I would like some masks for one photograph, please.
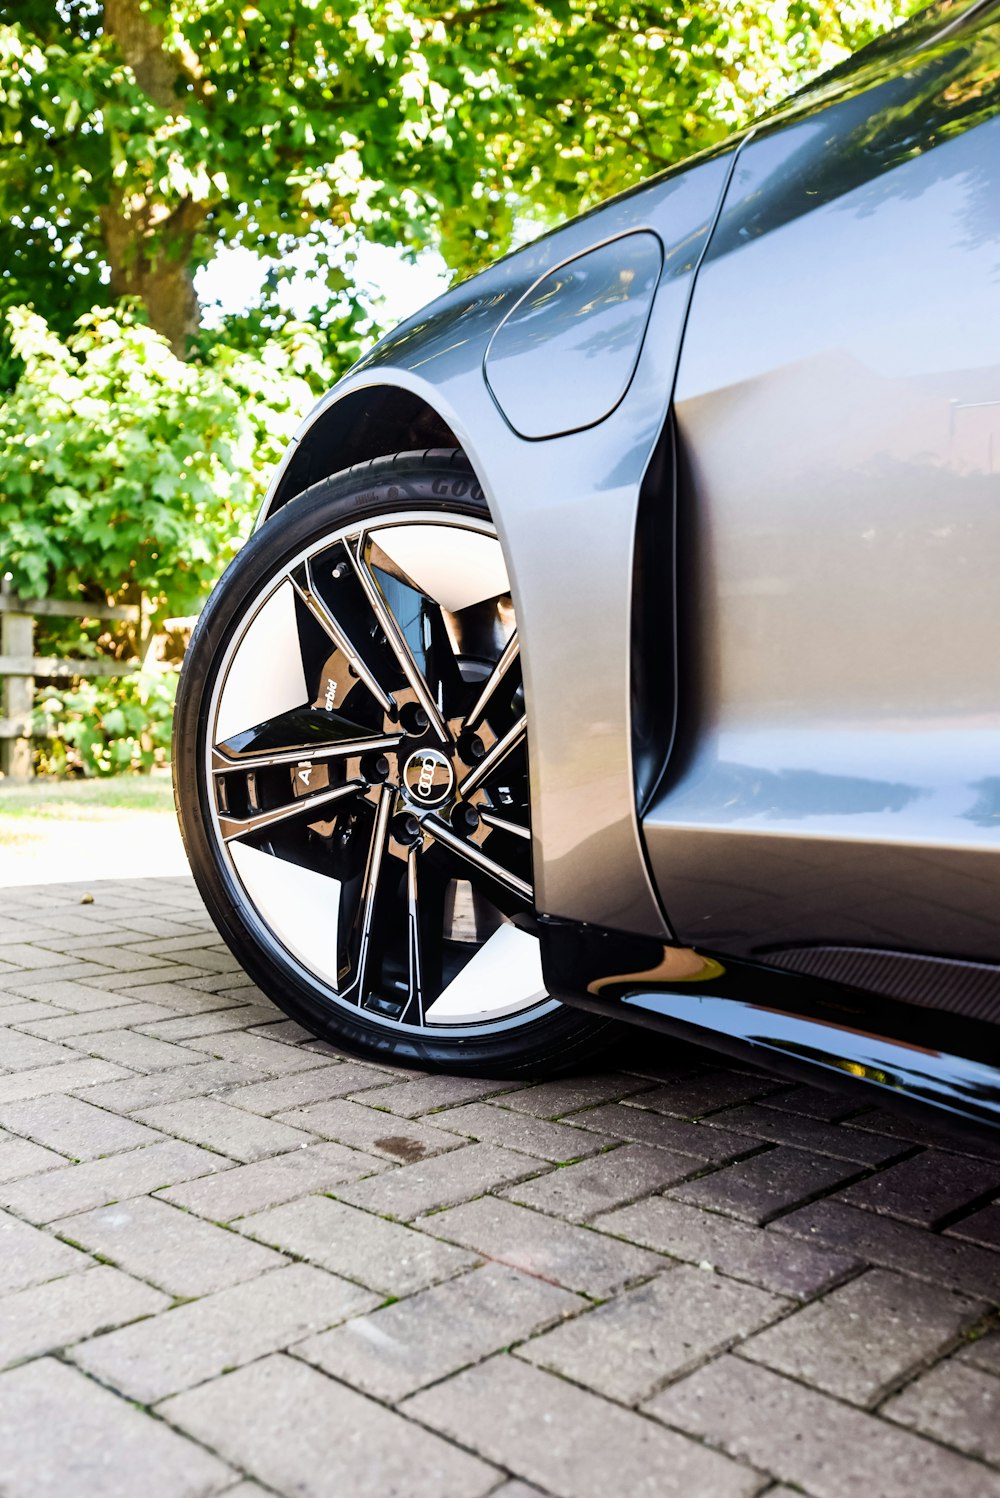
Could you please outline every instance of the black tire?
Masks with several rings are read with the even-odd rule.
[[[303,610],[303,593],[294,579],[305,575],[312,590],[313,572],[296,573],[294,568],[311,566],[334,579],[344,571],[351,589],[363,581],[356,565],[362,547],[371,544],[366,526],[384,517],[394,517],[392,530],[383,518],[379,537],[397,538],[407,529],[429,535],[421,516],[439,517],[442,527],[452,526],[467,542],[473,526],[461,527],[461,517],[468,517],[491,545],[486,528],[490,519],[482,492],[462,452],[444,450],[396,455],[357,466],[318,483],[292,500],[251,537],[224,575],[203,612],[193,636],[182,673],[175,714],[173,757],[176,801],[183,839],[197,886],[220,933],[245,970],[281,1009],[316,1035],[363,1055],[400,1064],[477,1075],[512,1078],[568,1070],[611,1047],[618,1028],[595,1016],[566,1008],[544,996],[544,1003],[532,1002],[522,1018],[518,1012],[477,1023],[434,1024],[425,1020],[425,1005],[421,987],[421,937],[409,938],[410,999],[401,996],[407,984],[398,978],[385,989],[366,994],[366,971],[376,959],[389,972],[389,957],[381,958],[367,942],[374,912],[385,911],[381,918],[392,923],[400,896],[394,893],[410,876],[410,854],[413,862],[409,928],[423,931],[431,910],[449,908],[439,890],[470,886],[472,907],[477,912],[486,898],[478,892],[479,868],[466,869],[463,852],[458,858],[461,873],[441,872],[432,861],[453,857],[449,844],[438,842],[426,828],[442,828],[445,812],[435,819],[421,807],[402,824],[403,797],[419,793],[409,767],[431,764],[433,746],[413,752],[404,764],[404,753],[412,740],[404,738],[398,720],[411,708],[420,720],[416,702],[408,702],[399,710],[397,701],[410,693],[407,686],[396,693],[383,726],[370,731],[386,733],[391,728],[401,740],[396,753],[381,760],[377,773],[390,761],[395,767],[382,784],[368,782],[369,770],[363,779],[349,780],[350,768],[339,769],[339,746],[320,750],[327,755],[322,770],[333,790],[327,793],[360,810],[349,815],[338,800],[330,823],[308,822],[294,797],[311,793],[296,788],[296,773],[308,783],[315,765],[293,764],[289,750],[278,750],[259,773],[227,769],[232,760],[209,758],[243,753],[230,745],[265,741],[258,729],[226,739],[224,748],[214,748],[216,724],[222,741],[220,712],[245,641],[249,640],[250,622],[263,618],[269,603],[288,584],[293,609]],[[368,889],[364,955],[358,958],[357,1001],[347,1001],[339,991],[340,979],[324,979],[276,936],[234,869],[237,850],[243,860],[268,855],[269,878],[285,877],[289,870],[308,865],[306,877],[314,877],[312,859],[324,859],[318,873],[342,867],[332,860],[348,856],[337,851],[354,836],[361,842],[360,826],[367,832],[369,821],[373,827],[364,877],[357,887]],[[485,877],[490,900],[499,902],[497,920],[511,929],[531,930],[530,871],[530,844],[523,829],[514,838],[512,825],[493,815],[495,830],[479,828],[484,839],[514,849],[514,854],[527,860],[527,879],[511,876],[511,886],[524,887],[527,894],[512,893],[490,876]],[[452,925],[442,932],[434,973],[460,972],[470,959],[461,943],[471,943],[467,935],[456,938],[456,897],[452,894]],[[262,816],[257,781],[268,776],[281,778],[281,796],[293,798],[279,805],[280,826],[257,826]],[[448,664],[458,689],[476,695],[479,678],[467,685],[468,672],[480,669],[491,680],[499,667],[470,665],[456,645],[456,662]],[[436,758],[454,757],[449,794],[455,798],[475,777],[465,768],[455,744],[447,743]],[[369,713],[374,712],[367,674],[362,682],[353,667],[347,693]],[[342,732],[342,717],[327,701],[306,706],[311,717]],[[433,868],[434,894],[425,907],[417,904],[417,869]],[[386,829],[401,827],[417,822],[416,845],[401,852]],[[386,661],[392,656],[385,629],[369,631],[376,642],[366,649],[384,651]],[[331,564],[339,545],[349,560],[354,547],[356,577],[341,562],[339,570]],[[234,795],[249,795],[249,808],[236,817],[229,806]],[[444,607],[428,595],[420,606],[428,616],[436,607],[444,620]],[[492,937],[478,943],[480,928],[477,915],[470,951],[475,955]],[[315,618],[295,612],[295,619],[306,618],[306,624],[296,629],[315,630]],[[276,847],[274,839],[299,839],[290,850]],[[364,791],[347,792],[334,778],[343,775],[345,787],[364,784]],[[488,792],[479,792],[481,803],[476,813],[492,806]],[[365,665],[365,651],[355,645],[355,664]],[[444,693],[439,685],[437,701],[441,704],[439,722],[444,720]],[[413,1022],[416,1012],[411,1001],[414,991],[419,1001],[419,1025]],[[339,903],[346,898],[338,892],[349,887],[343,879],[337,885]],[[355,909],[352,929],[360,929],[361,917]],[[322,639],[322,649],[330,650],[333,635]],[[505,764],[512,764],[519,749],[509,751]],[[281,876],[272,873],[275,856],[281,868]],[[500,685],[505,689],[513,678],[503,674]],[[527,819],[527,790],[523,794],[523,817]],[[504,731],[502,721],[494,736],[498,741]],[[342,650],[344,637],[339,635],[335,650]],[[287,769],[292,790],[284,790]],[[508,710],[523,712],[523,690],[519,707]],[[300,644],[300,654],[305,660],[307,646]],[[475,604],[477,612],[494,605]],[[249,643],[245,644],[248,660],[253,653]],[[473,820],[473,814],[465,807],[462,814]],[[339,956],[333,970],[343,970]],[[333,593],[333,583],[326,583],[328,595]],[[494,732],[483,719],[483,731]],[[495,925],[492,936],[499,937],[500,927]],[[499,701],[503,692],[497,688],[494,699]],[[318,607],[333,609],[323,599]],[[390,851],[396,863],[385,862]],[[408,1023],[395,1018],[396,1009]],[[447,618],[467,617],[453,612]],[[373,764],[371,754],[362,763]],[[516,940],[505,933],[504,942]],[[399,871],[405,862],[405,878]],[[342,821],[346,830],[338,833]]]

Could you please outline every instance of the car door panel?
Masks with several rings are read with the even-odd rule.
[[[811,940],[996,958],[1000,951],[1000,369],[1000,22],[995,17],[948,39],[869,92],[829,104],[744,144],[696,289],[674,394],[679,466],[678,529],[680,713],[675,751],[644,823],[649,859],[678,939],[742,955]]]

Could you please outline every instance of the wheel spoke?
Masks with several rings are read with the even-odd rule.
[[[342,785],[318,791],[276,808],[255,812],[248,816],[239,818],[224,815],[220,816],[223,838],[226,843],[312,812],[320,808],[354,795],[364,788],[364,781],[352,780]]]
[[[507,755],[524,738],[526,731],[526,719],[523,715],[491,748],[479,763],[464,778],[459,786],[459,794],[466,798],[476,790]]]
[[[304,585],[290,574],[290,580],[297,595],[331,640],[344,655],[352,669],[380,704],[385,712],[391,712],[395,706],[394,699],[380,685],[315,588],[312,573],[311,563],[307,560],[304,566]]]
[[[500,1017],[546,999],[538,939],[506,922],[480,946],[467,965],[426,1009],[426,1020],[431,1023],[466,1022]]]
[[[364,999],[377,892],[385,854],[390,816],[395,793],[391,787],[383,786],[380,793],[362,889],[359,942],[354,984],[357,988],[357,1002],[362,1003]]]
[[[386,736],[385,726],[367,723],[347,714],[341,709],[326,709],[304,704],[272,716],[238,733],[216,739],[215,752],[242,764],[252,755],[287,751],[303,754],[312,749],[334,748],[345,743]]]
[[[433,698],[396,621],[386,604],[380,589],[358,549],[345,543],[345,549],[382,632],[417,700],[427,716],[431,726],[440,741],[447,744],[449,736],[439,709]]]
[[[229,845],[228,851],[238,878],[276,938],[310,971],[335,990],[338,984],[336,931],[342,888],[339,880],[287,861],[247,842],[236,840]]]
[[[516,629],[507,642],[490,675],[485,682],[478,698],[466,719],[466,728],[475,729],[481,722],[492,699],[502,682],[508,670],[519,655],[519,641]]]
[[[441,845],[468,862],[471,866],[514,893],[529,901],[533,898],[531,885],[513,874],[483,852],[476,844],[469,842],[436,816],[428,815],[423,820],[424,830]]]
[[[214,775],[286,765],[295,765],[343,759],[397,749],[403,740],[403,735],[390,735],[345,741],[329,745],[312,745],[260,754],[235,757],[229,755],[219,748],[214,749],[212,771]]]
[[[408,1000],[404,1016],[409,1021],[424,1024],[423,975],[417,859],[420,845],[415,843],[408,851],[407,862],[407,902],[409,989]]]
[[[481,821],[496,830],[502,831],[526,840],[530,840],[531,834],[528,827],[512,822],[482,808],[477,807]]]
[[[368,532],[368,539],[378,551],[391,573],[449,613],[454,614],[510,593],[510,581],[499,541],[476,530],[458,526],[442,526],[426,521],[374,527]]]
[[[287,576],[282,576],[246,620],[234,655],[229,664],[219,697],[214,727],[215,742],[225,742],[251,731],[259,724],[275,719],[304,705],[308,698],[294,590]]]

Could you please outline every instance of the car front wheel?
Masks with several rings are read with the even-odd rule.
[[[175,780],[182,831],[198,887],[225,940],[255,981],[283,1010],[318,1035],[383,1059],[501,1077],[570,1067],[602,1047],[611,1034],[607,1022],[564,1008],[545,992],[534,922],[525,707],[517,627],[504,557],[479,486],[462,453],[450,450],[383,458],[334,476],[305,491],[268,520],[236,557],[203,612],[184,665],[175,720]]]

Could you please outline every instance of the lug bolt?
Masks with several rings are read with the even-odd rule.
[[[403,846],[411,846],[421,839],[422,833],[419,821],[414,815],[403,813],[393,818],[390,827],[392,837]]]
[[[455,807],[452,816],[452,823],[458,832],[467,835],[474,833],[480,824],[480,817],[476,808],[469,803],[461,803]]]
[[[482,740],[476,733],[466,732],[461,736],[458,747],[461,758],[467,764],[472,765],[477,763],[485,756],[486,750]]]
[[[390,762],[384,754],[370,754],[361,761],[361,770],[364,777],[369,783],[383,782],[388,776],[390,771]]]
[[[400,724],[407,734],[415,736],[425,733],[429,726],[429,719],[424,709],[414,702],[406,703],[400,710],[399,717]]]

